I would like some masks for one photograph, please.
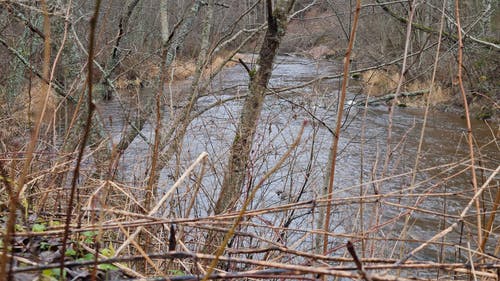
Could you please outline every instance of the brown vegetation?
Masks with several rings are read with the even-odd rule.
[[[160,74],[160,66],[151,62],[141,64],[139,68],[134,71],[124,71],[123,74],[118,76],[114,82],[116,89],[128,89],[142,87],[145,85],[153,85],[154,81]],[[184,82],[190,78],[192,78],[196,70],[196,64],[194,60],[186,58],[176,60],[172,66],[167,78],[167,81],[172,80],[173,83],[177,83]],[[239,53],[233,56],[229,62],[226,63],[227,53],[225,53],[217,56],[211,60],[203,74],[203,78],[206,79],[221,67],[225,68],[232,67],[239,64],[238,60],[243,59],[248,61],[248,57]],[[128,65],[134,65],[130,61]]]
[[[379,96],[394,92],[396,89],[398,81],[400,77],[399,73],[393,70],[376,69],[378,70],[369,70],[362,73],[362,81],[364,84],[364,91],[367,95],[372,96]]]
[[[42,111],[45,110],[43,116],[42,121],[45,125],[49,125],[53,123],[56,115],[58,104],[57,96],[52,88],[48,94],[47,89],[47,84],[39,79],[33,79],[30,84],[29,82],[16,97],[14,105],[16,109],[14,115],[18,121],[25,121],[23,122],[33,123],[42,117]]]
[[[498,30],[494,26],[498,11],[486,1],[289,0],[285,1],[175,0],[118,0],[77,2],[76,1],[0,1],[0,121],[0,274],[0,280],[117,280],[152,278],[167,280],[249,279],[256,280],[498,280],[500,247],[499,130],[498,123],[470,119],[495,119],[498,115]],[[460,111],[458,116],[428,111],[451,106]],[[40,78],[55,70],[50,92]],[[370,99],[391,105],[371,108]],[[394,110],[397,105],[421,108]],[[465,38],[456,27],[465,27]],[[41,119],[41,129],[34,126]]]
[[[449,88],[445,89],[439,84],[435,85],[431,91],[429,91],[430,85],[430,81],[425,81],[415,80],[404,83],[402,91],[408,93],[425,92],[429,94],[424,94],[412,97],[402,97],[400,102],[407,106],[426,107],[427,96],[429,99],[429,104],[434,108],[438,108],[448,104],[452,98],[451,89]],[[394,70],[376,69],[378,70],[369,70],[362,73],[361,77],[363,85],[363,92],[370,96],[378,97],[394,93],[396,89],[398,80],[400,79],[400,74]]]

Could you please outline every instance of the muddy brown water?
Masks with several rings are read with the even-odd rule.
[[[417,208],[410,215],[406,249],[412,249],[454,222],[469,201],[473,192],[467,165],[468,149],[466,137],[466,120],[454,114],[430,111],[413,188],[411,184],[424,113],[422,108],[395,108],[393,119],[390,160],[385,164],[388,139],[389,114],[387,105],[371,106],[367,108],[351,106],[354,100],[362,100],[365,96],[357,94],[360,90],[353,87],[348,96],[336,170],[334,198],[345,198],[345,202],[335,206],[331,229],[337,233],[360,233],[359,200],[354,198],[360,194],[385,196],[363,204],[363,224],[365,234],[384,239],[370,246],[398,256],[400,246],[390,239],[398,239],[405,220],[405,204]],[[327,168],[328,153],[332,138],[331,130],[335,127],[339,79],[322,81],[304,88],[267,97],[255,139],[249,175],[250,181],[254,183],[272,167],[293,141],[304,121],[308,121],[301,143],[281,169],[276,172],[262,188],[251,208],[267,208],[290,202],[320,199],[320,191]],[[194,216],[202,216],[210,211],[208,202],[218,191],[229,149],[234,134],[242,102],[237,99],[212,108],[193,121],[185,138],[181,155],[163,170],[160,185],[166,189],[172,184],[176,174],[184,169],[203,151],[209,152],[210,168],[204,179]],[[278,56],[270,84],[273,89],[298,85],[322,75],[340,73],[341,64],[329,62],[316,62],[305,58],[286,56]],[[479,185],[483,182],[500,163],[498,138],[499,126],[475,120],[472,124],[478,165]],[[226,70],[214,80],[205,96],[199,100],[195,110],[201,110],[222,99],[245,93],[248,82],[247,75],[241,66],[236,66]],[[127,127],[126,118],[137,113],[136,104],[153,91],[147,89],[137,95],[121,98],[127,110],[120,106],[116,99],[100,106],[100,111],[114,140],[118,140],[122,131]],[[140,184],[150,159],[150,147],[138,137],[121,159],[123,180],[133,185]],[[446,260],[464,260],[467,253],[460,247],[467,247],[466,236],[474,234],[474,208],[467,214],[466,223],[443,238],[448,245],[444,250]],[[301,237],[301,230],[316,229],[311,209],[297,210],[287,242],[291,244]],[[493,253],[500,236],[500,213],[488,241],[486,252]],[[498,175],[483,197],[484,210],[488,212],[499,185]],[[436,260],[442,249],[437,245],[431,245],[419,254],[421,258]],[[285,214],[267,214],[260,217],[264,221],[278,226]],[[141,132],[153,141],[153,127],[149,123]],[[345,238],[332,239],[332,246],[345,244]],[[311,236],[303,241],[306,248],[314,244]],[[168,126],[170,111],[166,107],[164,124]],[[272,234],[260,229],[261,235],[272,238]],[[174,88],[181,93],[189,88]]]

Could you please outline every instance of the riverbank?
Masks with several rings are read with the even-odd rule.
[[[401,107],[425,108],[428,102],[430,110],[452,113],[464,117],[465,115],[462,97],[456,84],[445,83],[441,80],[435,82],[431,92],[430,89],[430,79],[405,77],[396,104]],[[355,88],[356,92],[366,95],[368,100],[368,105],[390,104],[394,98],[400,76],[400,70],[397,65],[393,65],[357,72],[356,69],[364,69],[369,64],[365,61],[361,64],[355,61],[353,64],[350,84]],[[500,111],[498,105],[493,98],[488,95],[475,92],[468,92],[468,98],[469,112],[471,117],[478,120],[489,120],[495,122],[499,121]],[[306,58],[317,64],[324,64],[329,62],[338,65],[342,64],[344,54],[342,50],[334,50],[325,45],[320,45],[301,52],[295,52],[288,55]],[[258,55],[239,53],[230,59],[223,56],[216,57],[203,72],[204,79],[210,77],[215,71],[221,67],[225,68],[240,67],[240,59],[250,65],[254,64]],[[131,77],[119,77],[116,83],[118,89],[123,91],[132,90],[144,84],[150,85],[159,72],[158,66],[151,66],[149,71],[144,71],[144,75]],[[196,65],[193,60],[184,59],[176,62],[171,69],[171,74],[168,80],[178,85],[189,81],[195,73]],[[357,105],[364,105],[363,101]],[[377,62],[371,62],[372,66]]]
[[[406,17],[397,18],[390,12],[399,11],[395,6],[389,6],[382,9],[362,9],[352,57],[351,70],[371,68],[377,65],[381,67],[353,74],[353,84],[364,87],[362,93],[371,96],[381,96],[394,94],[400,77],[403,52],[406,40],[405,34],[406,23],[400,21]],[[327,60],[339,63],[343,60],[349,37],[349,27],[342,22],[343,15],[353,8],[348,5],[336,8],[329,3],[328,8],[320,5],[312,7],[290,22],[287,35],[282,44],[282,52],[299,54],[315,60]],[[494,37],[489,38],[492,44],[474,44],[466,39],[463,56],[463,80],[471,117],[477,119],[498,121],[500,116],[500,91],[498,66],[500,62],[497,46],[499,40]],[[414,95],[399,99],[400,106],[417,107],[424,107],[428,96],[431,110],[450,112],[463,116],[464,112],[463,98],[457,82],[456,38],[448,36],[441,43],[433,90],[429,94]],[[423,24],[413,28],[401,93],[425,92],[429,90],[437,48],[438,32],[431,27],[425,30],[419,29]],[[492,28],[491,32],[495,30],[498,39],[498,28]],[[417,17],[416,22],[425,21]]]

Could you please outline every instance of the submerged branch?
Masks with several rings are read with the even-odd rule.
[[[383,95],[383,96],[368,98],[367,104],[370,105],[376,104],[382,102],[386,102],[392,100],[397,97],[410,97],[419,96],[427,93],[430,91],[427,89],[423,89],[425,90],[421,90],[412,92],[403,92],[398,95],[394,93]],[[364,106],[365,104],[365,100],[357,102],[356,103],[357,106]]]

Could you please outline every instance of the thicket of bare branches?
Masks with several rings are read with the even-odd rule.
[[[496,1],[271,0],[105,1],[42,0],[38,1],[0,1],[0,184],[0,280],[170,280],[255,279],[332,280],[336,278],[372,280],[496,280],[500,279],[499,164],[498,88],[499,14]],[[459,116],[438,113],[435,109],[456,112]]]

